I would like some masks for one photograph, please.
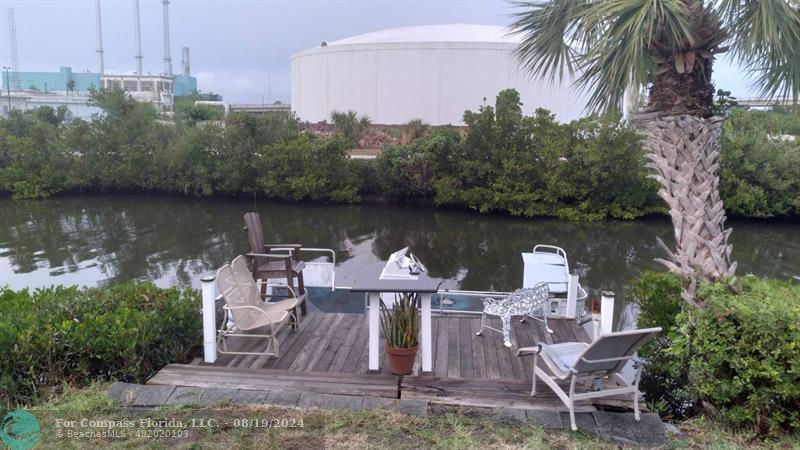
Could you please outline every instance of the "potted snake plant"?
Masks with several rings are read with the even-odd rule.
[[[418,349],[420,326],[420,315],[418,309],[420,302],[419,293],[404,293],[397,296],[392,308],[387,307],[381,300],[381,326],[385,341],[390,367],[393,374],[398,375],[406,375],[411,373]]]

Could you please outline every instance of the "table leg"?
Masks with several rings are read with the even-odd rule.
[[[421,302],[421,330],[422,352],[422,372],[432,372],[432,328],[431,305],[431,293],[427,293],[422,295]]]
[[[369,306],[368,319],[369,331],[368,350],[369,354],[368,367],[368,371],[373,372],[377,372],[380,370],[379,363],[380,321],[379,317],[380,307],[380,294],[376,292],[371,292],[369,295]]]

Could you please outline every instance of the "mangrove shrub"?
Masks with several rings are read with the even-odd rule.
[[[8,408],[16,404],[31,403],[62,383],[84,385],[96,380],[117,380],[142,384],[159,369],[169,363],[188,362],[200,346],[202,333],[199,292],[193,290],[161,289],[149,283],[141,284],[129,282],[106,288],[56,287],[45,289],[15,291],[10,289],[0,289],[0,368],[0,403]]]

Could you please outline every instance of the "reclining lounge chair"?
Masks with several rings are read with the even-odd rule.
[[[637,363],[637,368],[633,383],[629,387],[622,381],[623,386],[576,394],[575,389],[577,381],[590,379],[607,381],[614,376],[619,377],[619,373],[627,361],[632,360],[639,347],[661,332],[661,327],[617,332],[602,335],[590,344],[579,342],[569,342],[554,344],[539,344],[533,347],[519,348],[517,356],[533,355],[533,375],[531,397],[536,394],[537,375],[547,384],[569,409],[572,431],[577,430],[574,411],[575,401],[622,394],[632,394],[636,422],[640,419],[638,403],[639,397],[638,386],[640,377],[641,365]],[[570,380],[569,394],[565,393],[555,380]],[[551,376],[537,365],[540,356],[554,376]]]

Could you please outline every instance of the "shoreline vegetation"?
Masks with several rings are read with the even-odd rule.
[[[283,200],[352,203],[367,201],[401,201],[529,217],[552,217],[575,220],[633,219],[666,213],[666,207],[657,195],[657,183],[649,178],[639,134],[617,116],[588,117],[565,124],[541,108],[526,116],[516,90],[501,91],[493,105],[485,104],[464,114],[465,127],[430,127],[418,121],[382,131],[399,135],[373,161],[348,158],[369,123],[354,113],[337,115],[336,131],[319,134],[307,129],[294,117],[284,114],[249,115],[236,113],[219,122],[215,112],[190,104],[179,107],[174,122],[161,121],[150,105],[136,102],[120,90],[94,92],[93,100],[104,112],[92,121],[68,120],[66,110],[40,109],[25,112],[13,111],[9,118],[0,120],[0,193],[10,193],[15,199],[39,198],[68,193],[151,193],[193,196],[253,196]],[[720,169],[722,197],[731,217],[762,218],[795,218],[800,216],[800,115],[777,111],[766,112],[733,109],[726,120]]]

